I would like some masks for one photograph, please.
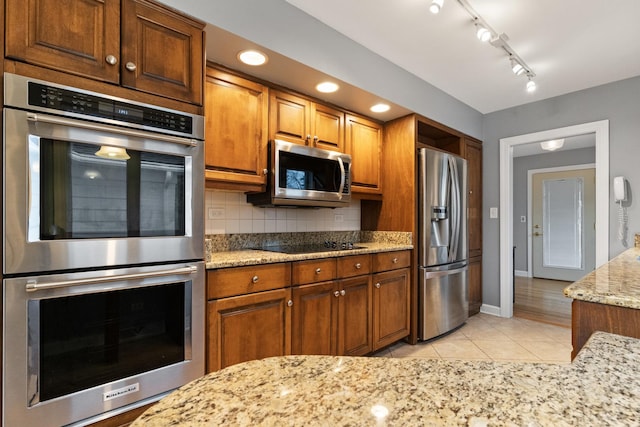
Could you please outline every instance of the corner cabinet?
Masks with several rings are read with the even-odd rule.
[[[368,195],[382,195],[382,189],[381,158],[383,131],[382,125],[371,120],[358,116],[347,114],[345,120],[345,152],[351,155],[352,159],[351,180],[353,193],[364,195],[364,199]]]
[[[266,86],[235,75],[207,67],[205,87],[205,175],[207,187],[212,188],[246,191],[263,191],[266,185],[267,173],[267,148],[269,91]]]
[[[63,6],[58,0],[7,0],[5,4],[6,22],[12,22],[6,29],[5,54],[7,58],[67,73],[114,84],[196,105],[202,105],[204,60],[204,23],[187,17],[156,2],[145,0],[92,0],[65,2]]]

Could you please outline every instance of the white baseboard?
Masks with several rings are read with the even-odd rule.
[[[515,271],[515,276],[522,277],[530,277],[528,271],[516,270]]]
[[[480,311],[482,313],[488,314],[500,317],[500,311],[501,311],[499,306],[494,306],[486,304],[482,304]]]

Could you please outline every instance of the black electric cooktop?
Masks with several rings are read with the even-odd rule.
[[[326,243],[290,245],[270,245],[254,249],[289,254],[299,254],[312,253],[359,249],[365,248],[362,246],[357,246],[352,243],[347,243],[326,242]]]

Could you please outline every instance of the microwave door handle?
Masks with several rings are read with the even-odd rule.
[[[33,113],[27,113],[27,120],[34,122],[39,122],[57,125],[80,128],[89,130],[120,134],[126,136],[158,140],[165,142],[171,142],[188,146],[198,146],[198,140],[162,134],[155,134],[151,132],[139,131],[111,126],[107,126],[94,123],[84,122],[45,115]]]
[[[344,165],[343,161],[341,157],[337,157],[341,172],[341,180],[340,185],[338,191],[338,199],[342,199],[342,194],[344,189],[346,178],[346,174]]]
[[[97,277],[64,281],[38,283],[32,280],[28,280],[25,286],[26,292],[32,292],[44,290],[75,286],[109,282],[158,277],[173,275],[185,275],[192,274],[197,272],[197,266],[191,266],[154,272],[137,273],[113,276],[101,277]]]

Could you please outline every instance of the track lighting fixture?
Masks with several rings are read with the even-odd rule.
[[[536,87],[536,83],[532,80],[531,81],[531,77],[529,77],[529,81],[527,82],[526,87],[527,92],[531,92],[530,93],[535,91],[537,86]]]
[[[489,41],[492,37],[490,30],[489,30],[484,26],[478,23],[475,24],[477,29],[476,35],[479,40],[483,42],[485,42]]]
[[[512,70],[514,74],[518,76],[523,74],[526,71],[524,67],[515,58],[511,58],[510,61]]]
[[[443,1],[445,0],[432,0],[431,4],[429,8],[430,12],[434,14],[438,14],[443,5]]]

